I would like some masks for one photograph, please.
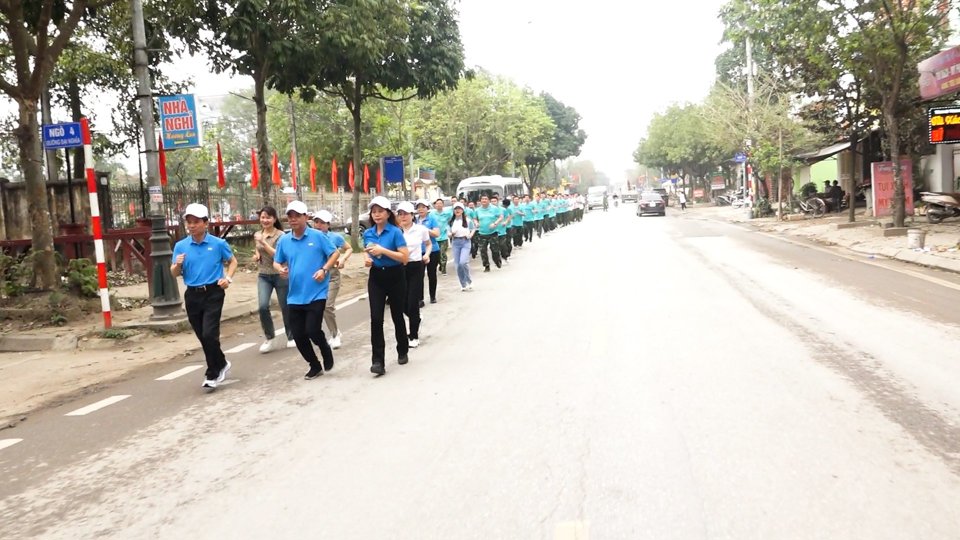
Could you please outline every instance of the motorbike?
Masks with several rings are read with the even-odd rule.
[[[921,192],[921,200],[926,203],[925,209],[928,221],[935,224],[940,222],[947,218],[960,216],[960,193],[930,192]]]

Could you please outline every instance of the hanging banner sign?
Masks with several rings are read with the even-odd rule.
[[[163,96],[159,97],[159,106],[161,129],[163,140],[164,149],[169,150],[200,147],[201,143],[195,98],[193,94],[180,94],[182,95]]]
[[[891,216],[893,212],[895,190],[895,180],[892,162],[871,162],[873,207],[875,217]],[[900,164],[904,190],[906,215],[914,215],[912,171],[912,161],[907,158],[901,158]]]

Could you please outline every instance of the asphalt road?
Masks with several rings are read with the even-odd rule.
[[[608,213],[593,212],[583,224],[557,232],[519,252],[511,265],[490,274],[475,273],[476,292],[460,293],[452,273],[442,282],[441,303],[425,308],[421,346],[402,367],[388,353],[387,376],[371,376],[365,302],[343,307],[340,316],[347,331],[333,371],[312,382],[301,379],[307,365],[293,351],[259,355],[255,346],[227,355],[235,365],[227,385],[208,395],[200,390],[200,370],[167,380],[155,380],[198,364],[199,358],[143,371],[74,402],[31,416],[31,421],[0,435],[23,440],[0,450],[0,537],[5,538],[594,538],[893,538],[955,539],[960,537],[960,371],[958,344],[960,281],[952,275],[838,253],[688,216],[636,218],[631,204]],[[252,323],[225,338],[225,349],[256,343],[257,325]]]

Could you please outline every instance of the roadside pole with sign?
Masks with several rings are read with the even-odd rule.
[[[79,148],[84,146],[81,123],[77,122],[70,123],[48,124],[42,126],[42,141],[44,150],[53,151],[60,149],[64,149],[66,153],[66,160],[69,165],[69,148]],[[70,209],[71,223],[76,223],[72,175],[68,169],[67,180],[68,196]],[[51,176],[48,181],[55,180]],[[48,168],[48,177],[50,172]]]

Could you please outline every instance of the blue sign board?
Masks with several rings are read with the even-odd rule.
[[[404,165],[402,156],[386,156],[383,158],[384,168],[384,173],[383,177],[385,182],[390,183],[398,183],[403,181],[404,177]]]
[[[78,121],[77,123],[72,123],[50,124],[42,126],[42,136],[43,146],[45,150],[52,150],[66,148],[79,147],[83,147],[81,125]]]
[[[743,152],[737,152],[732,160],[736,163],[745,163],[747,160],[747,155]]]
[[[159,97],[159,106],[161,129],[164,149],[195,148],[201,145],[196,105],[193,94],[178,95],[164,96]]]

